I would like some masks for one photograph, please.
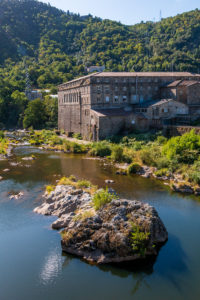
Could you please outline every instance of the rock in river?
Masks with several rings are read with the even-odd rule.
[[[34,212],[46,215],[56,215],[58,218],[51,226],[56,229],[65,229],[61,232],[62,240],[61,242],[63,251],[79,256],[90,262],[101,264],[110,263],[118,263],[146,258],[157,255],[161,245],[167,241],[168,235],[164,225],[158,215],[157,211],[151,205],[133,200],[116,199],[113,195],[113,200],[109,203],[102,206],[99,210],[95,210],[92,204],[92,197],[89,192],[81,190],[71,186],[58,185],[53,192],[49,194],[45,193],[44,202],[40,207],[35,208]]]

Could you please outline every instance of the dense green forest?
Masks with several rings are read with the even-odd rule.
[[[51,87],[84,74],[86,66],[95,65],[105,65],[107,71],[184,71],[199,72],[200,68],[200,10],[196,10],[173,17],[164,19],[157,23],[151,22],[142,23],[131,26],[124,25],[118,22],[97,18],[90,15],[82,17],[76,14],[65,12],[44,3],[32,0],[0,0],[0,115],[0,122],[5,124],[4,119],[13,125],[20,124],[24,108],[27,104],[24,99],[18,108],[12,94],[16,90],[23,93],[26,79],[26,70],[29,70],[31,85],[40,88]],[[9,108],[9,115],[2,113]],[[16,116],[16,105],[19,112]],[[5,98],[7,102],[5,109]]]

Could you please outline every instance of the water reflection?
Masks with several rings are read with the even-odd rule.
[[[44,285],[48,285],[53,283],[60,274],[61,273],[64,259],[60,254],[59,248],[57,248],[50,252],[46,258],[39,277],[40,277],[40,282]]]

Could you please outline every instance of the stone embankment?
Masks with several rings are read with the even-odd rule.
[[[90,262],[101,264],[108,263],[117,263],[142,259],[157,255],[161,245],[167,241],[168,235],[166,229],[154,208],[147,204],[138,201],[124,200],[118,200],[113,195],[113,200],[96,210],[94,208],[91,194],[86,190],[78,189],[72,186],[58,185],[53,192],[44,194],[44,201],[41,206],[35,208],[34,212],[40,214],[59,217],[51,226],[55,229],[64,229],[61,233],[62,239],[61,243],[63,251],[76,255]]]

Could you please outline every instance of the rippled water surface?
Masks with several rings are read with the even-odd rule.
[[[38,149],[27,147],[18,147],[15,151],[15,155],[10,161],[0,161],[0,174],[4,179],[0,183],[0,300],[30,300],[34,299],[41,300],[81,300],[156,299],[162,300],[175,299],[200,299],[199,271],[200,267],[200,241],[199,237],[200,221],[200,203],[197,198],[171,193],[167,187],[158,181],[134,176],[118,176],[112,167],[106,166],[102,161],[89,159],[85,157],[48,152],[43,152]],[[50,225],[55,218],[37,215],[33,213],[33,209],[40,203],[45,184],[54,183],[62,175],[72,175],[91,180],[95,184],[103,186],[106,179],[114,179],[115,183],[111,186],[123,197],[148,202],[156,207],[169,233],[169,240],[161,250],[155,262],[145,267],[137,269],[132,266],[128,268],[119,268],[112,266],[103,266],[99,267],[88,264],[75,257],[62,254],[58,232],[51,230]],[[24,196],[17,200],[10,200],[9,195],[23,191]],[[33,154],[37,157],[35,161],[22,161],[21,157]],[[20,163],[16,166],[10,165],[14,162]],[[9,167],[10,172],[2,172]]]

